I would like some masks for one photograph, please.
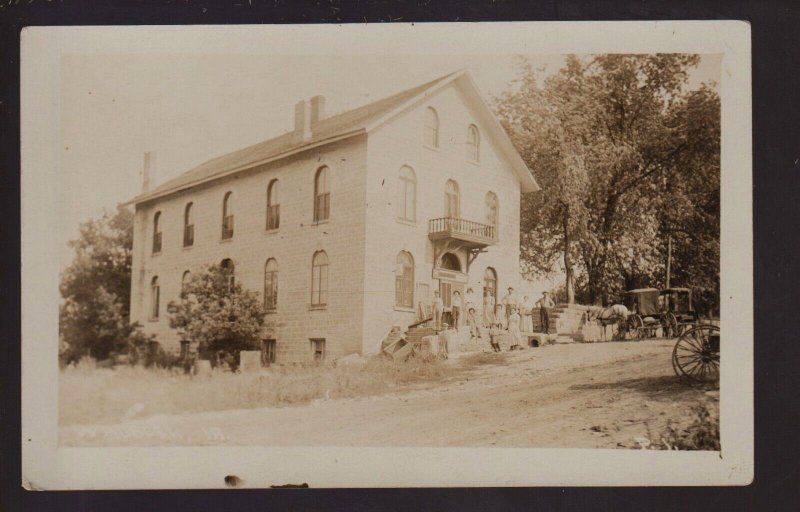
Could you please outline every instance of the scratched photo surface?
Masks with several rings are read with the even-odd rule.
[[[175,48],[124,50],[140,27],[130,32],[84,32],[55,56],[57,83],[38,86],[57,99],[45,136],[50,164],[23,191],[23,218],[49,226],[48,236],[23,234],[23,258],[37,264],[34,248],[48,245],[47,272],[27,281],[51,296],[50,338],[27,360],[50,367],[47,399],[54,415],[49,448],[83,458],[91,448],[231,455],[253,447],[286,453],[324,448],[357,460],[360,450],[458,454],[501,466],[504,454],[556,449],[623,457],[718,456],[726,449],[721,399],[727,364],[751,364],[746,354],[722,361],[724,252],[722,248],[725,127],[725,50],[711,45],[608,48],[586,44],[576,50],[545,43],[482,49],[473,43],[439,53],[400,43],[397,51],[347,51],[346,30],[300,28],[317,37],[296,51],[274,27],[261,27],[255,35],[281,43],[255,51],[232,42],[226,51],[199,51],[174,33]],[[233,472],[223,481],[226,486],[267,485]],[[47,211],[33,215],[31,199],[47,197]],[[153,27],[154,40],[170,41],[170,27]],[[38,32],[28,40],[47,46],[54,34]],[[318,46],[326,36],[344,47],[336,52]],[[448,28],[465,41],[470,31],[458,23]],[[409,36],[392,28],[384,33],[405,42]],[[433,40],[434,31],[419,29],[421,40]],[[88,51],[108,37],[110,48]],[[55,168],[57,187],[44,187]],[[382,31],[370,26],[367,35],[379,39]],[[156,455],[139,464],[158,464]]]

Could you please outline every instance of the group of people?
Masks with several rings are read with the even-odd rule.
[[[542,332],[548,332],[549,326],[549,311],[555,305],[548,292],[543,292],[542,297],[534,304],[527,295],[519,302],[513,287],[509,287],[505,296],[496,304],[492,291],[488,289],[484,290],[482,314],[477,313],[473,289],[469,288],[463,301],[459,291],[453,291],[450,303],[450,320],[455,328],[462,326],[462,309],[466,308],[465,323],[470,327],[471,337],[476,338],[482,338],[483,330],[488,328],[493,349],[499,352],[499,346],[495,341],[495,337],[490,333],[500,330],[508,331],[512,339],[512,345],[522,345],[522,332],[533,332],[533,316],[537,308],[540,316]],[[445,306],[439,291],[435,291],[433,305],[434,328],[440,331],[443,327],[443,318],[445,314]]]

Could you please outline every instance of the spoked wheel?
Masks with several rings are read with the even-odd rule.
[[[662,324],[663,338],[672,338],[678,336],[678,322],[676,316],[671,312],[667,312],[663,319]]]
[[[640,340],[645,338],[647,333],[644,327],[644,323],[642,317],[636,314],[629,317],[629,325],[630,337],[633,339]]]
[[[673,351],[672,361],[675,372],[680,376],[684,376],[697,382],[713,381],[719,378],[720,355],[719,350],[719,327],[711,325],[701,325],[685,331],[678,340]]]

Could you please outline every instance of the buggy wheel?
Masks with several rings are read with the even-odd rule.
[[[664,317],[662,323],[663,337],[668,338],[672,338],[677,336],[678,326],[678,322],[676,316],[671,312],[667,312]]]
[[[628,323],[628,330],[629,338],[632,339],[639,340],[643,339],[646,334],[645,332],[643,319],[637,314],[629,316]]]
[[[625,321],[625,340],[637,340],[642,339],[642,334],[644,330],[644,323],[639,315],[633,314]]]
[[[673,351],[673,366],[677,374],[698,382],[704,382],[719,379],[720,353],[711,341],[711,337],[719,334],[719,328],[712,325],[701,325],[685,331],[677,341]]]

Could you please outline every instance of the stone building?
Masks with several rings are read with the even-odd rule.
[[[520,193],[538,190],[533,177],[466,71],[460,71],[350,111],[326,117],[323,96],[296,103],[294,131],[211,160],[150,190],[147,154],[145,161],[145,189],[131,201],[135,206],[131,317],[169,349],[179,348],[178,333],[170,328],[165,304],[178,297],[185,274],[206,264],[225,262],[245,288],[261,293],[270,316],[263,344],[272,361],[292,362],[378,352],[383,337],[392,326],[407,326],[423,316],[435,290],[440,290],[446,304],[455,290],[473,289],[479,310],[484,289],[494,294],[519,280]]]

